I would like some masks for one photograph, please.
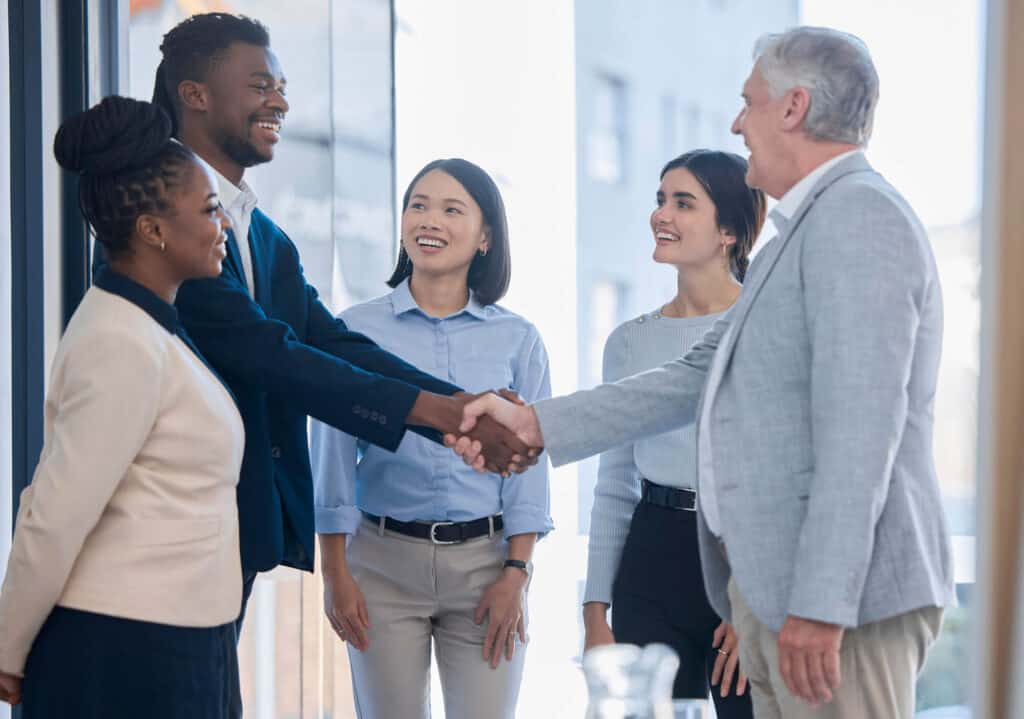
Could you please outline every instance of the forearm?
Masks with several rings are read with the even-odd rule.
[[[321,570],[325,578],[340,572],[347,573],[348,569],[346,553],[347,540],[348,534],[338,533],[334,534],[318,534],[321,553]]]

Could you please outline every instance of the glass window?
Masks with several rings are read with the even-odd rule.
[[[588,143],[588,163],[589,173],[592,178],[611,184],[616,184],[622,181],[625,173],[626,153],[626,88],[623,80],[612,75],[599,75],[596,80],[593,98],[593,124]]]

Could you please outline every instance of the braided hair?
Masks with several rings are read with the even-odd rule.
[[[190,165],[196,161],[195,155],[183,145],[172,139],[170,119],[162,109],[150,103],[111,95],[92,108],[68,118],[59,128],[54,141],[54,155],[63,168],[79,174],[79,200],[81,212],[110,258],[129,252],[131,238],[137,218],[142,215],[169,211],[167,193],[186,181]]]
[[[152,102],[166,111],[172,121],[172,131],[177,135],[180,106],[177,89],[181,82],[188,80],[198,82],[205,81],[211,68],[219,61],[233,43],[239,42],[266,48],[270,45],[269,34],[265,26],[256,20],[244,16],[225,13],[208,13],[190,16],[164,35],[161,47],[162,59],[157,70]]]

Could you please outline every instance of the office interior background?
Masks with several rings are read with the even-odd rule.
[[[985,274],[985,204],[991,119],[992,58],[1009,45],[1000,33],[1023,12],[1019,3],[975,0],[520,0],[125,0],[4,0],[0,42],[0,119],[0,248],[12,261],[0,263],[0,555],[5,558],[18,493],[29,480],[41,443],[42,400],[48,369],[62,328],[88,283],[88,237],[77,213],[73,185],[61,174],[48,149],[61,118],[113,92],[149,99],[163,33],[192,13],[220,10],[246,14],[265,22],[288,81],[290,109],[274,163],[246,173],[263,206],[298,244],[307,277],[334,311],[384,293],[396,251],[397,198],[420,166],[437,157],[461,156],[480,164],[497,179],[508,208],[513,258],[512,285],[504,304],[537,324],[548,348],[555,394],[599,383],[604,340],[619,323],[661,306],[674,293],[675,273],[652,263],[648,220],[663,163],[690,148],[708,147],[746,153],[730,129],[757,36],[803,23],[835,26],[865,39],[881,76],[881,99],[868,157],[910,200],[928,228],[942,278],[946,311],[945,340],[936,409],[936,460],[954,540],[959,607],[950,611],[918,686],[918,717],[954,719],[995,715],[983,695],[988,600],[978,587],[985,539],[975,541],[993,499],[985,481],[985,383],[985,297],[996,297],[995,274]],[[259,719],[354,718],[346,651],[323,618],[320,578],[281,568],[258,579],[240,646],[247,715]],[[579,665],[582,637],[580,612],[590,511],[597,460],[553,471],[551,507],[557,530],[538,545],[530,597],[530,640],[518,714],[523,717],[583,717],[587,695]],[[433,716],[443,716],[439,685],[435,683]]]

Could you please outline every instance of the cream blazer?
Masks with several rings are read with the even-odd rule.
[[[58,347],[45,406],[44,445],[31,485],[22,493],[6,578],[0,591],[0,671],[20,675],[33,640],[55,605],[135,620],[189,627],[211,627],[235,620],[240,612],[241,577],[235,488],[243,455],[244,431],[234,400],[221,382],[173,330],[177,325],[176,311],[147,290],[115,274],[112,291],[91,287],[76,311]]]

